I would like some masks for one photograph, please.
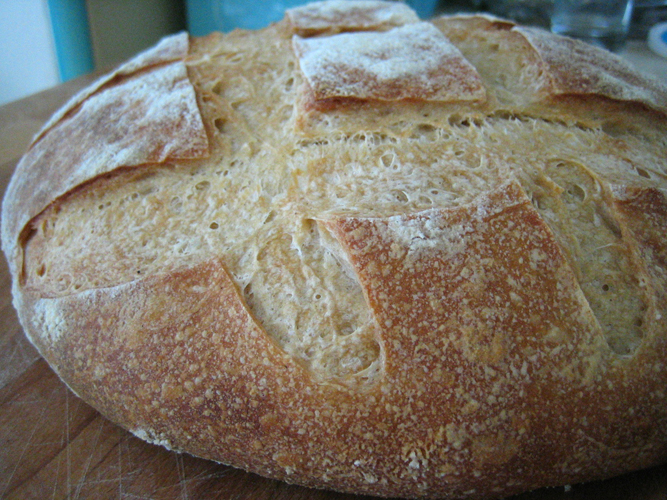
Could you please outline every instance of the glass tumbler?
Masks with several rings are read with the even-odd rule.
[[[633,0],[555,0],[551,18],[551,30],[555,33],[581,39],[585,41],[602,47],[615,52],[619,51],[624,47],[628,34],[633,7]]]

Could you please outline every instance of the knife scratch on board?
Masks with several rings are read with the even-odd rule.
[[[118,443],[117,449],[118,451],[118,461],[117,465],[118,473],[118,499],[121,500],[123,496],[123,446],[125,439],[121,438]]]
[[[58,391],[59,388],[55,387],[49,394],[46,400],[42,400],[30,401],[30,403],[37,403],[42,406],[39,415],[32,426],[27,439],[21,449],[21,452],[12,469],[0,494],[0,498],[5,498],[5,495],[12,484],[14,476],[19,468],[23,463],[25,458],[31,458],[26,456],[28,449],[34,446],[33,442],[37,431],[41,426],[42,422],[45,418],[45,415]]]
[[[65,391],[65,400],[66,404],[65,419],[65,431],[64,429],[65,437],[66,465],[66,491],[68,494],[71,490],[71,449],[70,442],[71,444],[70,435],[70,427],[71,419],[69,403],[70,404],[69,391]],[[54,492],[54,499],[55,497],[55,490]]]
[[[188,500],[187,480],[187,476],[185,470],[185,465],[181,454],[177,454],[176,459],[178,471],[178,477],[181,490],[181,498],[184,500]]]
[[[100,437],[104,422],[102,418],[97,418],[97,428],[94,435],[94,439],[90,446],[91,453],[88,454],[84,469],[77,484],[74,497],[74,500],[80,498],[81,491],[88,478],[93,458],[93,452],[99,448]],[[70,398],[68,390],[68,400]],[[68,407],[68,416],[69,414],[69,405]]]
[[[41,358],[35,349],[25,338],[21,330],[12,336],[8,343],[12,346],[2,346],[0,353],[0,388],[4,387],[21,374],[32,364]]]

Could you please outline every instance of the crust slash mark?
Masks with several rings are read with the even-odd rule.
[[[380,368],[381,350],[375,325],[360,284],[348,264],[342,251],[320,222],[307,218],[302,220],[289,232],[279,231],[257,251],[249,279],[243,288],[243,296],[255,319],[284,350],[310,371],[316,379],[362,386],[376,381]]]
[[[554,160],[547,163],[543,178],[539,181],[542,189],[551,193],[547,197],[535,192],[533,201],[557,234],[561,235],[560,240],[582,290],[599,324],[612,351],[620,355],[632,355],[644,337],[647,306],[648,301],[643,288],[646,274],[637,257],[633,242],[624,236],[622,222],[617,219],[609,202],[607,190],[583,165],[567,160]]]

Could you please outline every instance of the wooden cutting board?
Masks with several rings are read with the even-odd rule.
[[[11,282],[6,262],[0,258],[0,499],[124,499],[162,499],[307,500],[359,500],[369,498],[308,489],[262,478],[255,475],[145,443],[113,424],[71,393],[51,370],[24,336],[11,303]],[[75,92],[92,81],[94,75],[73,81],[37,95],[0,107],[0,195],[4,193],[14,167],[32,137],[51,114]],[[547,489],[518,496],[513,500],[667,500],[667,465],[601,482],[574,486],[568,491],[563,488]]]

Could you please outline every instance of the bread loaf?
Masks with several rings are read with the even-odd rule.
[[[288,10],[284,20],[261,31],[237,31],[194,39],[179,33],[122,66],[74,98],[45,125],[19,163],[2,204],[2,245],[12,271],[14,303],[27,335],[68,387],[107,417],[147,441],[293,483],[382,496],[491,499],[533,489],[608,477],[667,461],[667,88],[609,53],[566,38],[487,16],[441,17],[426,23],[401,3],[333,1]]]

